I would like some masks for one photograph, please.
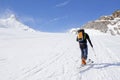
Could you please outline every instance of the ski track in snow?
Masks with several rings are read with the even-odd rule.
[[[95,47],[94,45],[95,51],[94,55],[95,54],[97,55],[93,57],[95,58],[95,63],[93,64],[89,67],[88,68],[81,71],[79,72],[83,75],[81,75],[81,80],[89,80],[91,78],[95,80],[116,80],[120,78],[120,77],[118,78],[120,70],[119,68],[120,66],[120,62],[118,57],[114,55],[114,51],[113,53],[109,48],[105,48],[107,47],[103,44],[105,44],[102,40],[98,39],[99,38],[101,37],[99,37],[96,39],[93,40]],[[92,75],[89,77],[88,78],[89,74],[91,74],[88,72],[92,71]],[[87,75],[85,74],[88,74],[88,76]],[[116,70],[117,68],[117,72]],[[107,38],[106,39],[107,41]],[[86,75],[86,78],[85,76]]]
[[[108,35],[108,37],[102,35],[96,36],[91,36],[92,41],[94,46],[94,52],[90,46],[88,42],[89,49],[89,53],[88,58],[90,58],[95,61],[94,62],[93,64],[86,66],[82,68],[78,68],[80,65],[80,51],[77,41],[76,43],[76,39],[75,35],[67,34],[61,34],[63,35],[58,37],[61,37],[57,39],[55,38],[59,35],[53,36],[47,36],[51,39],[50,41],[54,40],[54,44],[52,45],[50,44],[48,48],[51,47],[49,51],[51,52],[47,52],[53,56],[47,57],[44,61],[37,63],[31,63],[31,65],[24,66],[20,66],[19,70],[17,71],[16,72],[11,70],[12,69],[10,65],[18,67],[14,64],[10,64],[9,57],[8,59],[1,57],[0,58],[0,68],[3,69],[1,74],[5,76],[6,74],[8,75],[7,78],[1,78],[2,76],[1,77],[0,75],[0,80],[6,80],[4,79],[11,80],[90,80],[88,79],[95,80],[118,80],[120,79],[119,75],[120,71],[120,56],[116,56],[119,54],[117,52],[115,56],[115,54],[112,50],[111,48],[107,47],[107,45],[105,43],[106,40],[111,39]],[[30,42],[39,40],[43,41],[40,43],[45,43],[44,40],[46,41],[47,41],[47,38],[44,36],[41,37],[31,38],[30,37],[23,40],[22,38],[22,41],[26,41],[30,40],[32,41]],[[20,38],[16,38],[18,39],[13,39],[13,40],[19,41]],[[113,43],[112,39],[108,42]],[[119,41],[120,39],[117,38],[117,41]],[[8,74],[6,71],[3,70],[8,70]],[[34,43],[30,43],[29,41],[29,44],[33,44]],[[35,45],[37,45],[37,43],[36,41]],[[21,59],[23,58],[20,55]],[[3,45],[4,47],[2,48],[5,48],[5,46]],[[28,57],[30,56],[26,56],[26,58]],[[6,40],[9,41],[9,39]],[[35,49],[34,49],[32,50],[37,50]],[[19,63],[20,62],[16,63],[19,64]],[[102,41],[101,39],[102,36]],[[42,38],[43,40],[41,40]],[[45,48],[44,46],[43,48]],[[23,56],[25,56],[24,54]],[[5,69],[4,68],[5,65]],[[27,39],[29,40],[26,40]],[[26,42],[25,43],[27,44]],[[19,44],[18,45],[19,47]]]

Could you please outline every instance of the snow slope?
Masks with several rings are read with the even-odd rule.
[[[77,42],[76,41],[76,35],[74,35],[70,33],[54,33],[30,32],[18,31],[10,29],[1,29],[0,27],[0,80],[119,80],[120,78],[119,74],[120,72],[120,53],[120,36],[112,36],[98,32],[93,32],[93,30],[86,30],[89,34],[94,46],[94,52],[93,50],[88,43],[89,49],[89,54],[88,58],[90,58],[94,60],[94,64],[90,65],[87,66],[81,69],[77,68],[80,66],[80,50]]]
[[[115,19],[110,21],[111,23],[112,24],[108,24],[108,31],[106,32],[113,34],[111,35],[116,35],[116,34],[120,35],[120,18],[115,18]]]

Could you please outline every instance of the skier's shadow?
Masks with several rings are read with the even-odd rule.
[[[99,64],[95,63],[97,64],[92,64],[85,66],[85,68],[81,70],[80,69],[80,73],[83,73],[91,69],[99,69],[106,68],[114,66],[120,66],[120,62],[115,62],[117,63],[97,63]]]

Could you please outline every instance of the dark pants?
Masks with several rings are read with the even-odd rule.
[[[82,43],[78,44],[80,45],[81,53],[81,60],[83,57],[86,61],[88,54],[88,47],[86,43],[82,44],[84,43],[80,44]]]

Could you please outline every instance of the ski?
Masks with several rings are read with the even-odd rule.
[[[78,68],[81,68],[89,65],[94,63],[94,61],[90,59],[88,59],[88,62],[87,60],[86,65],[82,65]]]
[[[86,61],[87,64],[94,63],[94,61],[90,59],[88,59],[87,63]]]

